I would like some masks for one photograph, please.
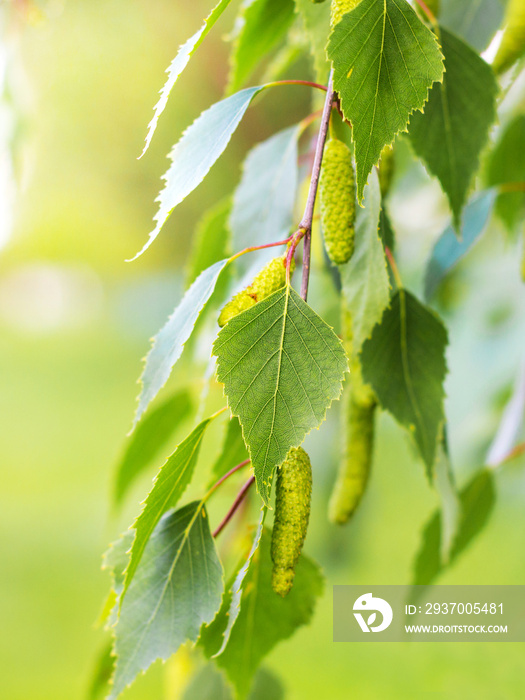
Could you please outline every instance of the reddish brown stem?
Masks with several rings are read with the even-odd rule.
[[[431,23],[435,25],[437,24],[437,20],[435,16],[430,9],[425,3],[424,0],[416,0],[417,3],[425,14]]]
[[[252,461],[248,459],[242,462],[231,469],[224,475],[211,487],[209,492],[210,494],[214,491],[227,479],[232,475]]]
[[[301,85],[316,88],[326,92],[327,91],[327,87],[318,83],[309,81],[301,80],[285,80],[281,81],[274,81],[268,85],[274,86],[283,85]]]
[[[403,286],[400,274],[396,263],[393,255],[390,249],[385,245],[385,253],[391,267],[394,278],[399,289],[403,287]]]
[[[311,234],[313,215],[319,180],[325,142],[326,141],[333,102],[335,97],[335,93],[333,89],[333,71],[331,71],[321,121],[316,147],[309,190],[303,218],[299,226],[304,232],[303,266],[303,270],[301,290],[301,297],[306,301],[308,292],[311,252]]]
[[[237,495],[232,505],[227,513],[219,525],[212,534],[214,538],[218,536],[231,519],[245,498],[251,486],[255,482],[255,477],[251,476],[249,480],[245,483]]]

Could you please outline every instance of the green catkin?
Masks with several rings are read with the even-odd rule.
[[[284,286],[286,282],[286,256],[281,256],[271,260],[255,277],[252,283],[243,290],[235,295],[221,310],[218,321],[219,326],[222,327],[230,320],[243,311],[249,308]],[[293,258],[290,271],[292,274],[295,266]]]
[[[525,4],[524,0],[509,0],[506,11],[505,20],[506,27],[499,48],[492,64],[493,69],[496,74],[501,74],[507,70],[520,58],[525,54]]]
[[[394,152],[392,146],[385,146],[382,151],[379,166],[379,181],[382,198],[386,197],[390,189],[395,170],[395,165]]]
[[[354,250],[355,190],[355,179],[350,149],[342,141],[332,138],[326,143],[323,159],[319,189],[320,193],[321,219],[325,245],[330,260],[336,264],[346,264],[350,259]]]
[[[312,487],[312,473],[310,460],[308,455],[302,447],[290,449],[285,460],[278,470],[276,484],[276,494],[275,513],[271,544],[271,555],[273,564],[272,577],[272,589],[281,596],[285,597],[292,587],[295,574],[295,568],[301,552],[305,538],[309,519]]]
[[[332,0],[331,5],[331,26],[332,28],[341,21],[343,15],[353,10],[362,0]]]
[[[359,362],[354,358],[350,364],[350,389],[342,415],[342,431],[344,438],[343,456],[329,504],[329,519],[336,524],[345,524],[351,517],[359,504],[367,486],[373,454],[375,411],[378,403],[371,387],[363,382]],[[343,329],[343,342],[348,355],[352,358],[351,318],[344,302],[342,311]]]

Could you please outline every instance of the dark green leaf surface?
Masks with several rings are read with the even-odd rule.
[[[502,22],[504,9],[504,3],[500,0],[441,0],[440,22],[449,30],[466,41],[471,46],[479,52],[483,51],[489,44]]]
[[[116,505],[119,505],[133,482],[151,463],[153,459],[166,444],[180,423],[188,414],[192,407],[190,394],[185,390],[181,390],[170,397],[156,408],[141,422],[128,440],[126,449],[122,458],[117,467],[113,498]]]
[[[164,512],[169,508],[175,507],[180,499],[191,480],[197,461],[203,437],[206,429],[213,417],[203,420],[176,449],[160,469],[157,475],[152,488],[146,499],[143,509],[133,526],[136,532],[131,550],[129,563],[126,573],[125,585],[121,598],[121,602],[136,572],[148,541],[154,529]]]
[[[424,530],[421,548],[415,560],[413,585],[427,585],[433,582],[468,546],[471,542],[482,530],[487,523],[494,507],[496,495],[493,474],[487,470],[483,470],[474,476],[470,482],[463,488],[460,494],[460,519],[458,532],[453,544],[448,561],[443,561],[441,554],[442,549],[441,536],[442,527],[441,520],[441,514],[438,510],[431,518]]]
[[[231,236],[228,225],[228,221],[232,207],[231,198],[227,197],[205,213],[199,222],[195,233],[191,256],[187,268],[187,283],[189,287],[203,271],[217,262],[228,257],[232,254],[231,245]]]
[[[134,424],[135,426],[147,407],[167,381],[174,365],[181,356],[183,349],[193,330],[199,315],[215,289],[219,276],[229,260],[225,259],[216,263],[202,272],[188,290],[164,326],[154,338],[152,347],[146,358],[144,370],[141,378],[142,388]]]
[[[452,225],[448,226],[439,237],[433,249],[426,268],[425,277],[425,300],[431,299],[439,285],[449,272],[470,249],[484,232],[490,219],[496,195],[495,190],[477,193],[465,208],[461,232],[461,236],[459,240]]]
[[[187,65],[192,55],[202,42],[215,23],[229,4],[231,0],[221,0],[208,16],[201,28],[180,47],[176,56],[167,70],[168,78],[160,93],[160,98],[154,109],[154,115],[148,127],[148,131],[145,144],[142,154],[143,156],[149,146],[157,126],[158,120],[165,108],[167,104],[170,93],[180,75]]]
[[[252,462],[258,490],[265,502],[269,502],[272,478],[275,468],[283,462],[290,447],[300,445],[308,432],[321,424],[332,401],[341,395],[343,375],[347,369],[347,361],[341,342],[332,329],[307,305],[291,287],[287,286],[230,320],[220,332],[214,344],[213,352],[217,357],[217,377],[219,382],[224,383],[226,396],[233,414],[239,417]]]
[[[232,93],[241,88],[259,64],[281,40],[288,30],[294,18],[294,0],[243,0],[237,20],[233,51],[231,55],[228,92]]]
[[[441,80],[443,72],[443,61],[436,38],[423,24],[415,12],[405,0],[362,0],[353,11],[346,14],[333,30],[328,46],[328,55],[334,67],[334,85],[341,98],[341,107],[346,118],[352,123],[355,152],[358,200],[362,201],[364,187],[372,167],[377,164],[384,146],[392,143],[397,132],[406,130],[411,112],[423,109],[432,82]]]
[[[264,87],[259,86],[245,89],[215,104],[201,114],[184,133],[179,141],[173,148],[169,157],[173,163],[163,177],[165,184],[158,197],[159,209],[155,217],[156,225],[142,249],[134,256],[133,260],[140,256],[153,243],[165,222],[175,207],[199,185],[225,149],[252,100]]]
[[[202,624],[211,622],[220,607],[223,588],[223,573],[210,532],[206,511],[201,502],[194,502],[179,510],[166,513],[158,524],[147,545],[140,565],[122,604],[119,619],[115,627],[115,650],[117,661],[112,690],[108,700],[115,700],[140,672],[145,670],[158,658],[167,659],[187,640],[196,641]]]
[[[254,674],[262,660],[278,642],[288,638],[301,626],[309,623],[312,617],[316,600],[322,594],[323,588],[323,578],[318,566],[304,554],[299,559],[292,589],[288,595],[283,599],[272,590],[271,585],[272,562],[270,555],[270,531],[264,528],[259,547],[252,559],[246,577],[241,602],[240,612],[234,625],[226,648],[216,659],[218,665],[224,669],[236,688],[238,699],[244,699],[248,695]]]
[[[404,289],[400,289],[393,298],[391,305],[385,312],[380,324],[376,326],[370,339],[363,344],[361,358],[364,381],[372,386],[382,406],[392,414],[394,418],[412,433],[429,473],[432,469],[435,460],[438,435],[444,420],[444,391],[443,384],[446,372],[445,350],[447,343],[447,332],[438,317],[422,305],[417,299]]]
[[[456,228],[460,228],[461,214],[474,175],[479,167],[481,152],[487,141],[490,128],[496,117],[496,98],[498,86],[490,66],[467,45],[443,28],[440,35],[445,61],[445,72],[442,83],[434,84],[423,114],[415,113],[410,120],[409,134],[414,150],[423,160],[430,172],[438,178],[449,200],[454,217]]]
[[[494,186],[525,182],[525,159],[522,155],[525,151],[525,114],[518,114],[504,129],[496,145],[489,158],[486,176],[487,185]],[[525,192],[521,191],[500,192],[496,202],[496,212],[512,234],[522,221],[525,210]]]
[[[378,234],[381,200],[377,172],[372,172],[369,184],[365,189],[364,208],[359,210],[356,221],[355,248],[351,260],[345,265],[340,267],[341,278],[345,300],[352,318],[352,344],[354,353],[358,354],[363,342],[367,339],[376,323],[380,321],[383,312],[389,302],[390,294],[390,287],[383,246]]]
[[[262,245],[285,238],[289,235],[292,224],[298,177],[297,152],[297,144],[300,133],[300,127],[292,126],[274,135],[251,150],[244,163],[242,178],[235,192],[230,221],[234,249],[238,251],[255,244]]]
[[[327,40],[330,30],[330,2],[326,0],[322,3],[315,3],[310,0],[295,0],[296,10],[303,20],[304,27],[308,40],[309,49],[313,59],[316,79],[323,84],[327,82],[330,69],[330,65],[327,58],[326,48]]]

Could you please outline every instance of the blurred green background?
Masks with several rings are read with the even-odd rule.
[[[309,112],[309,91],[294,87],[256,102],[224,156],[201,187],[175,213],[153,247],[135,263],[125,263],[143,244],[150,229],[166,154],[181,132],[203,108],[220,98],[225,82],[228,46],[222,39],[234,23],[232,10],[225,14],[178,83],[147,156],[137,161],[167,65],[209,9],[209,2],[176,3],[165,0],[50,0],[41,11],[25,2],[2,3],[2,69],[8,77],[1,122],[12,143],[13,168],[18,187],[12,231],[3,224],[0,256],[1,478],[0,501],[0,696],[6,700],[74,700],[86,697],[91,671],[105,635],[94,625],[110,582],[100,568],[101,552],[132,521],[154,471],[137,485],[123,514],[110,513],[111,472],[131,424],[141,363],[149,342],[180,297],[192,233],[201,213],[227,193],[238,179],[241,158],[249,146]],[[335,467],[325,455],[336,434],[335,414],[321,432],[308,438],[316,483],[311,530],[305,547],[324,567],[328,584],[312,625],[275,649],[265,664],[282,678],[289,700],[310,699],[523,698],[523,644],[336,645],[331,642],[331,586],[336,583],[407,584],[422,527],[438,503],[404,435],[385,414],[381,418],[374,471],[367,497],[351,525],[340,531],[327,524],[324,510]],[[451,328],[447,408],[454,465],[460,484],[481,465],[524,355],[525,297],[515,245],[494,222],[488,235],[459,268],[443,311]],[[522,584],[525,579],[524,459],[506,466],[498,476],[498,505],[486,532],[439,582],[467,584]],[[397,179],[390,210],[400,238],[398,256],[407,286],[420,292],[422,265],[434,238],[448,220],[442,194],[400,144],[405,167]],[[122,697],[176,700],[175,683],[158,663]],[[320,311],[328,304],[323,279],[314,277],[310,302]],[[197,372],[188,378],[187,364],[171,380],[200,387]],[[523,104],[523,85],[519,85],[501,115]],[[215,448],[212,436],[200,461],[209,464]],[[8,220],[8,201],[0,217]]]

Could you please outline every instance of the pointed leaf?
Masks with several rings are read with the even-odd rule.
[[[117,661],[112,690],[108,700],[115,700],[140,672],[145,670],[158,658],[167,659],[187,640],[196,641],[202,624],[211,622],[220,606],[223,588],[222,569],[209,528],[207,513],[201,502],[194,502],[177,511],[170,511],[163,516],[149,541],[140,565],[121,607],[120,616],[115,628],[115,650]]]
[[[141,155],[141,158],[147,150],[150,144],[158,123],[159,118],[167,104],[170,93],[177,80],[187,65],[191,57],[202,42],[215,23],[229,4],[231,0],[220,0],[205,20],[201,28],[180,47],[178,52],[167,70],[168,78],[160,93],[160,98],[154,109],[154,115],[148,126],[148,132],[146,138],[145,145]]]
[[[233,414],[239,417],[252,462],[258,490],[268,505],[274,469],[283,462],[290,447],[300,445],[308,432],[321,424],[332,401],[341,396],[343,375],[347,369],[347,361],[341,342],[330,327],[307,305],[291,287],[287,286],[235,317],[221,330],[212,350],[217,357],[217,377],[219,382],[224,383],[229,405]]]
[[[110,571],[112,584],[111,590],[104,608],[103,615],[101,615],[100,622],[105,622],[107,627],[113,626],[117,620],[118,616],[118,600],[124,587],[125,575],[125,571],[129,561],[129,551],[133,540],[134,534],[130,529],[120,536],[120,538],[111,544],[103,556],[102,569]]]
[[[141,377],[142,389],[134,422],[135,426],[147,407],[167,381],[175,364],[182,354],[184,345],[189,338],[201,311],[212,294],[220,274],[229,261],[225,259],[216,263],[201,273],[189,289],[164,326],[155,337],[150,351],[147,356],[143,373]]]
[[[447,332],[437,316],[419,303],[417,299],[404,289],[399,289],[392,300],[391,307],[386,310],[379,325],[373,330],[371,338],[362,345],[361,361],[364,381],[372,386],[382,406],[392,414],[396,420],[412,432],[429,474],[434,464],[438,434],[444,420],[444,391],[443,384],[446,372],[445,350],[447,343]]]
[[[121,596],[121,603],[137,569],[149,539],[163,513],[169,508],[175,507],[182,496],[192,477],[197,461],[203,437],[206,429],[215,416],[211,416],[200,423],[185,440],[181,442],[159,471],[155,479],[154,484],[144,503],[143,509],[133,526],[135,530],[135,536],[131,550],[129,564],[126,570],[125,586]]]
[[[288,30],[294,18],[294,0],[243,0],[236,23],[234,46],[231,56],[228,92],[232,93],[241,88],[259,64],[281,40]]]
[[[458,532],[451,550],[449,562],[443,562],[441,556],[441,514],[438,510],[430,519],[423,532],[421,547],[417,555],[414,567],[414,585],[429,585],[467,548],[470,543],[482,530],[490,518],[495,502],[495,491],[493,475],[487,470],[483,470],[474,476],[470,482],[463,488],[460,494],[460,522]]]
[[[406,0],[362,0],[354,10],[344,15],[331,34],[327,52],[334,69],[334,85],[341,98],[341,106],[345,117],[352,123],[355,152],[358,200],[362,201],[364,187],[372,167],[377,164],[384,146],[392,143],[397,132],[406,130],[411,112],[423,109],[432,82],[441,80],[443,72],[443,61],[436,38],[423,24]]]
[[[87,700],[103,700],[107,695],[110,685],[110,681],[114,671],[114,664],[115,660],[112,654],[112,643],[107,643],[99,653],[92,674],[89,690],[87,696]]]
[[[448,226],[443,232],[435,244],[428,262],[425,274],[425,299],[430,300],[442,281],[449,272],[470,249],[486,230],[493,208],[496,194],[494,189],[474,196],[465,209],[460,240],[456,234],[452,225]]]
[[[151,463],[153,459],[164,446],[180,423],[187,415],[191,409],[191,397],[185,389],[173,395],[157,407],[137,428],[128,440],[126,449],[116,471],[116,477],[113,497],[115,505],[119,505],[133,482]]]
[[[460,502],[455,483],[449,451],[446,437],[442,437],[438,446],[436,463],[434,468],[436,489],[439,495],[441,506],[441,519],[442,523],[441,542],[441,559],[444,563],[449,561],[453,544],[458,532],[460,511]]]
[[[303,20],[304,27],[314,64],[316,79],[322,83],[326,83],[330,69],[330,65],[327,58],[326,48],[327,40],[330,30],[330,2],[314,3],[310,0],[295,0],[296,10]]]
[[[230,222],[234,249],[239,250],[254,244],[263,245],[288,236],[292,223],[298,176],[297,153],[297,144],[301,131],[301,126],[293,126],[274,135],[251,150],[244,163],[241,181],[235,192]]]
[[[409,128],[409,136],[414,149],[423,160],[431,173],[437,177],[448,198],[453,212],[456,229],[460,227],[461,214],[473,178],[479,167],[481,151],[487,143],[489,130],[496,117],[496,98],[498,86],[491,67],[462,41],[442,28],[440,37],[445,58],[445,72],[442,83],[434,84],[423,114],[417,113],[412,116]]]
[[[163,177],[166,183],[158,198],[159,208],[154,218],[157,223],[145,245],[131,260],[136,259],[151,245],[174,208],[199,185],[227,146],[233,133],[237,127],[252,100],[264,87],[260,86],[245,89],[217,103],[202,113],[184,133],[179,141],[170,152],[171,166]]]
[[[364,209],[359,210],[356,222],[355,245],[354,253],[349,263],[340,268],[344,297],[352,318],[352,345],[354,354],[358,354],[363,343],[370,335],[373,328],[380,320],[384,310],[388,306],[390,295],[390,287],[383,246],[378,234],[381,200],[377,173],[373,171],[369,185],[365,188]]]
[[[258,550],[253,557],[245,579],[246,583],[243,590],[240,613],[234,625],[226,648],[216,659],[218,665],[224,669],[236,688],[238,698],[243,699],[248,695],[254,674],[262,660],[274,647],[278,642],[291,636],[298,627],[309,623],[312,617],[316,600],[322,594],[323,588],[323,578],[317,565],[304,554],[299,559],[292,589],[288,595],[283,599],[271,589],[271,579],[272,564],[270,554],[270,532],[265,528]]]

